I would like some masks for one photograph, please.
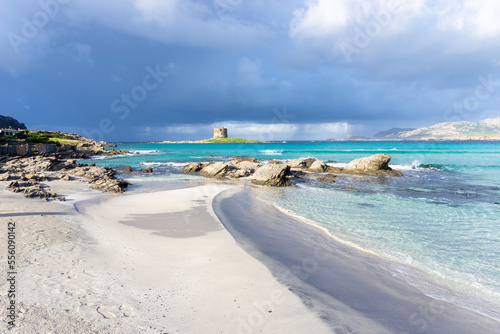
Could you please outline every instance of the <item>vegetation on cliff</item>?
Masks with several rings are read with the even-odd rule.
[[[76,145],[81,142],[75,136],[62,133],[54,131],[23,131],[13,136],[5,136],[13,139],[17,139],[27,143],[50,143],[55,144],[59,146],[62,144],[72,144]]]

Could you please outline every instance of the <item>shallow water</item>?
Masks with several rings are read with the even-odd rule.
[[[456,303],[424,293],[414,286],[408,285],[405,277],[393,274],[395,264],[388,259],[350,244],[331,236],[326,230],[304,222],[278,210],[268,202],[260,201],[254,197],[261,194],[261,189],[244,189],[236,192],[232,190],[219,194],[214,200],[213,206],[215,212],[224,226],[247,252],[258,259],[270,269],[275,277],[302,299],[305,304],[316,313],[337,333],[494,333],[500,323],[480,314],[463,308]]]

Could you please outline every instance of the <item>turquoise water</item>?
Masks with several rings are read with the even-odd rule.
[[[134,182],[146,184],[148,180],[174,180],[187,177],[178,173],[179,168],[191,161],[225,161],[237,156],[252,156],[263,161],[273,159],[285,160],[303,157],[315,157],[335,166],[342,166],[353,159],[378,153],[386,153],[392,156],[391,166],[406,174],[401,178],[357,178],[341,176],[334,185],[316,182],[302,183],[295,187],[262,191],[261,197],[290,212],[328,229],[336,236],[394,260],[393,272],[436,297],[454,301],[497,317],[500,301],[500,143],[480,142],[476,143],[398,142],[315,142],[293,143],[243,144],[120,144],[119,148],[135,151],[134,155],[110,158],[93,161],[98,164],[116,167],[131,166],[136,168],[153,167],[155,171],[153,176],[134,176]],[[440,282],[440,288],[420,278],[422,273]],[[488,304],[480,301],[488,299]]]

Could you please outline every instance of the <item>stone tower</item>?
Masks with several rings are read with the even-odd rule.
[[[227,132],[227,128],[214,128],[214,133],[213,137],[214,139],[219,138],[226,138],[228,137]]]

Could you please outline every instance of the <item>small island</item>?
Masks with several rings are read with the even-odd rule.
[[[227,128],[221,127],[223,128],[214,128],[214,133],[213,138],[201,140],[191,141],[163,141],[159,143],[166,144],[176,144],[197,143],[195,144],[202,143],[267,143],[267,141],[254,140],[250,140],[241,138],[229,138]]]

